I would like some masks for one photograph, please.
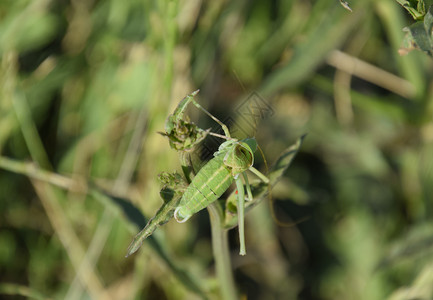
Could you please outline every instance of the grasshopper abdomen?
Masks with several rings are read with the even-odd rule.
[[[200,170],[186,190],[180,201],[179,205],[176,209],[174,215],[178,222],[184,222],[189,219],[192,215],[196,213],[218,199],[230,186],[233,181],[233,177],[231,174],[231,169],[223,163],[224,155],[218,155],[212,159]]]

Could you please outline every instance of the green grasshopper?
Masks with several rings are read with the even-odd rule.
[[[240,175],[244,178],[248,199],[253,200],[251,189],[245,171],[250,170],[260,178],[265,184],[269,184],[269,179],[253,167],[254,156],[257,146],[256,140],[252,138],[240,140],[231,137],[228,127],[211,114],[193,99],[198,90],[183,98],[177,107],[174,113],[168,117],[165,127],[166,131],[163,135],[169,138],[170,146],[181,153],[182,163],[186,177],[190,184],[185,190],[178,179],[171,184],[176,192],[176,196],[162,206],[156,215],[149,222],[143,230],[135,237],[128,250],[128,256],[137,251],[144,239],[148,237],[157,227],[163,225],[174,215],[175,219],[181,223],[187,221],[191,216],[217,200],[229,187],[235,180],[237,191],[238,222],[240,243],[240,254],[245,256],[246,252],[244,233],[244,211],[245,191]],[[214,158],[205,164],[191,181],[186,167],[185,153],[189,152],[209,134],[226,140],[214,154]],[[221,126],[225,135],[221,135],[199,128],[188,120],[184,120],[184,113],[189,103],[193,103],[197,108],[201,110]],[[183,196],[178,196],[179,192],[183,192]]]
[[[197,107],[203,111],[221,126],[225,135],[220,135],[210,132],[209,134],[228,140],[220,145],[218,151],[214,153],[214,157],[201,168],[186,190],[174,212],[175,219],[180,223],[187,221],[193,215],[215,201],[229,188],[233,181],[235,181],[237,190],[238,223],[240,244],[240,255],[245,255],[246,251],[244,233],[244,210],[245,192],[243,183],[240,177],[241,173],[245,183],[246,189],[249,201],[253,199],[250,186],[245,171],[250,170],[264,182],[268,184],[269,180],[266,176],[253,167],[254,159],[254,153],[258,147],[255,138],[250,138],[239,140],[232,138],[226,125],[213,116],[202,107],[193,99],[190,101]]]

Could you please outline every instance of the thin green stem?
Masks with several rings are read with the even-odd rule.
[[[19,295],[22,296],[34,299],[40,300],[44,300],[51,299],[51,298],[43,296],[40,292],[26,286],[12,283],[1,283],[0,286],[0,293],[3,294],[15,296]]]
[[[30,162],[23,162],[5,157],[0,155],[0,169],[3,169],[20,174],[52,184],[61,188],[73,191],[80,192],[85,192],[87,184],[84,180],[76,179],[74,180],[70,178],[48,171],[42,169],[35,164]]]
[[[18,92],[13,100],[13,104],[17,118],[20,124],[21,130],[27,145],[28,149],[33,160],[35,162],[40,166],[45,169],[52,169],[48,156],[45,150],[41,139],[38,132],[35,124],[32,118],[31,111],[28,105],[27,100],[24,93]]]
[[[222,213],[217,203],[212,203],[208,208],[211,223],[212,239],[212,244],[214,257],[216,266],[216,271],[219,284],[220,282],[220,287],[222,299],[233,300],[238,299],[231,267],[228,244],[227,231],[222,226]]]

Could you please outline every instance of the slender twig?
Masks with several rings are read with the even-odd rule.
[[[328,64],[346,72],[349,74],[353,75],[365,80],[373,83],[394,93],[406,98],[413,98],[415,95],[415,87],[408,81],[382,69],[368,63],[350,55],[334,49],[329,55],[327,59]]]
[[[85,181],[78,178],[74,179],[64,176],[48,171],[44,170],[39,167],[34,163],[30,162],[23,162],[15,160],[2,156],[0,156],[0,168],[16,173],[28,176],[28,177],[40,180],[46,182],[64,189],[76,192],[81,192],[85,191],[87,185]]]
[[[42,168],[50,170],[52,167],[47,154],[45,150],[37,129],[32,119],[31,111],[28,105],[27,100],[23,92],[17,92],[12,102],[18,120],[20,124],[21,130],[27,145],[30,153],[34,161],[38,163]]]
[[[0,294],[3,294],[16,296],[20,295],[31,299],[42,300],[48,300],[52,299],[41,294],[40,292],[26,286],[12,283],[0,283]]]

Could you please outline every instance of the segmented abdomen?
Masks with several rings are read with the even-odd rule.
[[[213,158],[200,170],[186,190],[179,203],[178,210],[182,215],[182,217],[188,218],[218,199],[229,187],[233,181],[233,178],[229,169],[223,162],[224,155],[220,155]]]

